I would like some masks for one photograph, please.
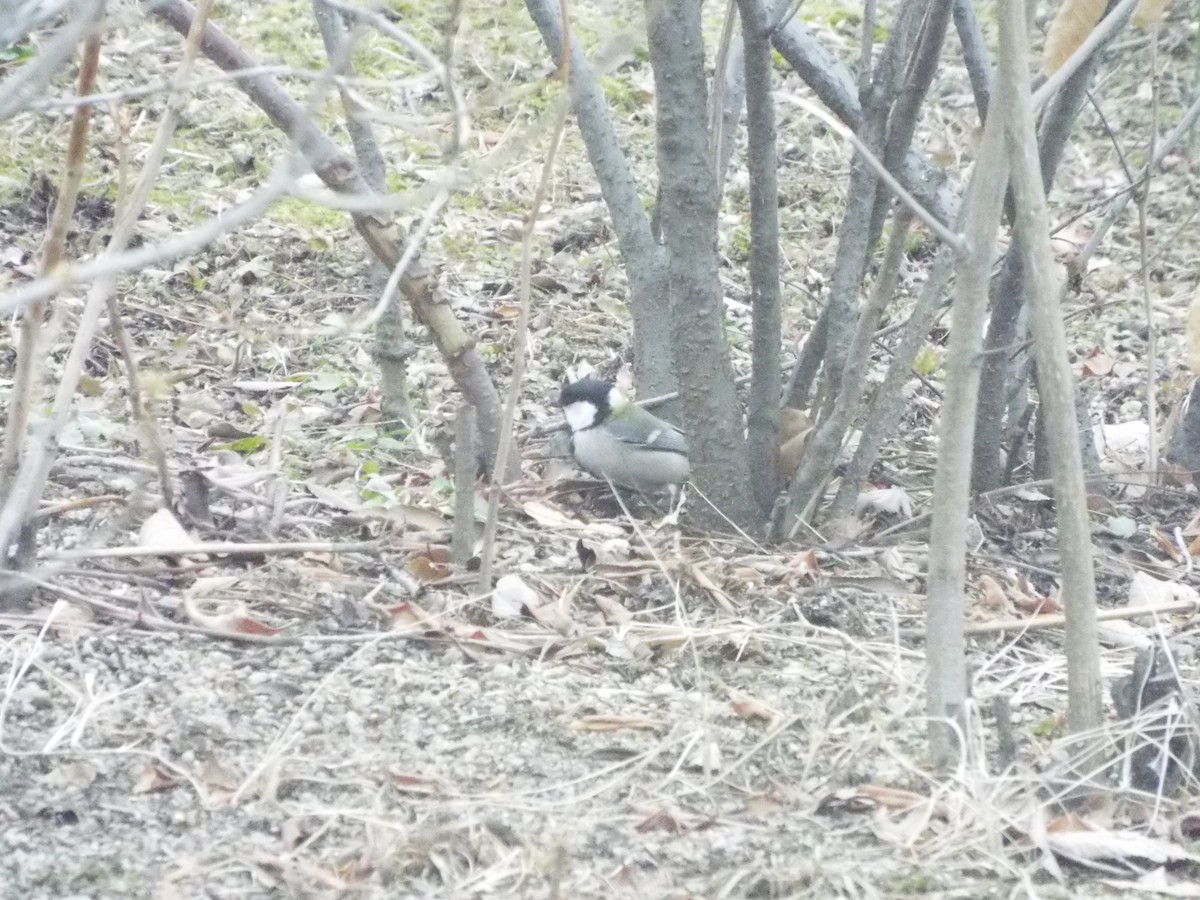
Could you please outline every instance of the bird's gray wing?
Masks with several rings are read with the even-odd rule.
[[[685,436],[679,429],[638,407],[632,406],[617,415],[611,415],[605,423],[613,436],[624,443],[645,447],[652,450],[660,450],[688,455],[688,446]]]

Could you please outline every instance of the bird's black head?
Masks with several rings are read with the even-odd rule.
[[[608,382],[590,378],[585,378],[564,386],[560,395],[559,404],[566,413],[573,430],[603,421],[612,412],[611,399],[614,386]],[[582,410],[589,406],[595,410],[594,415],[584,416]]]

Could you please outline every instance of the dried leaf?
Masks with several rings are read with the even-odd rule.
[[[636,827],[638,832],[657,831],[665,831],[672,834],[677,834],[690,829],[694,827],[678,809],[664,806],[650,811]]]
[[[618,601],[598,594],[593,599],[606,621],[614,625],[629,625],[635,617]]]
[[[625,533],[621,527],[606,522],[584,522],[571,517],[561,510],[543,501],[537,500],[530,500],[521,505],[523,512],[544,528],[555,529],[580,530],[598,536],[623,537]]]
[[[150,762],[140,773],[131,791],[135,794],[155,793],[172,789],[180,783],[178,778],[172,772]]]
[[[240,781],[220,764],[216,758],[210,756],[205,763],[201,775],[202,780],[212,795],[209,799],[229,799],[240,786]]]
[[[660,723],[653,719],[639,715],[597,714],[589,714],[581,717],[572,724],[576,730],[586,732],[605,732],[621,730],[651,731],[657,728]]]
[[[1051,75],[1060,68],[1086,39],[1100,19],[1105,9],[1107,0],[1063,0],[1047,34],[1041,69],[1047,75]]]
[[[433,615],[412,601],[406,601],[392,607],[387,611],[391,621],[391,629],[397,631],[411,631],[423,633],[434,631],[440,632],[445,630],[440,621]]]
[[[802,460],[807,441],[813,430],[810,422],[806,414],[796,409],[785,408],[780,411],[780,422],[779,447],[777,463],[777,472],[780,478],[788,479],[796,472]]]
[[[1113,369],[1115,360],[1102,350],[1096,349],[1082,361],[1082,371],[1084,375],[1095,376],[1101,376],[1108,375]]]
[[[1170,0],[1141,0],[1131,18],[1132,25],[1137,28],[1146,28],[1157,20],[1161,20],[1170,4]]]
[[[1134,573],[1129,586],[1127,605],[1131,607],[1157,605],[1178,602],[1189,602],[1200,605],[1200,594],[1191,585],[1157,579],[1144,572],[1139,571]]]
[[[1153,526],[1150,531],[1150,537],[1164,555],[1176,563],[1182,563],[1184,561],[1180,547],[1176,543],[1173,536],[1166,534],[1157,528]]]
[[[407,571],[421,581],[427,583],[439,581],[448,577],[452,574],[451,568],[447,563],[435,561],[425,554],[419,554],[409,559],[405,567]]]
[[[493,616],[499,619],[520,617],[527,606],[530,610],[541,602],[537,592],[527,585],[519,575],[511,573],[500,577],[491,595],[491,607]]]
[[[317,501],[325,506],[347,512],[355,512],[360,510],[363,504],[357,492],[343,491],[336,490],[310,481],[303,484]]]
[[[270,636],[278,634],[281,629],[258,621],[247,614],[245,604],[235,603],[227,612],[210,614],[201,611],[194,596],[184,596],[183,606],[189,621],[198,626],[216,634],[234,637],[253,636]]]
[[[1170,862],[1195,861],[1200,859],[1174,843],[1129,830],[1047,830],[1047,845],[1058,855],[1078,862],[1147,860],[1160,864]]]
[[[997,617],[1010,615],[1010,606],[1008,597],[1002,586],[992,577],[988,575],[981,575],[977,582],[977,586],[980,592],[981,598],[980,608]]]
[[[575,633],[575,624],[567,614],[559,607],[559,600],[540,605],[535,604],[526,607],[531,617],[541,625],[562,635],[569,636]]]
[[[759,721],[765,724],[769,725],[781,718],[781,713],[763,702],[748,695],[740,694],[731,698],[731,704],[735,713],[741,718],[748,721]]]
[[[176,518],[170,510],[164,508],[158,510],[144,521],[139,531],[138,547],[163,548],[167,550],[180,551],[181,556],[187,551],[196,550],[197,542]]]
[[[929,802],[930,798],[924,795],[911,791],[868,783],[857,786],[858,795],[868,799],[879,805],[890,809],[907,810]]]

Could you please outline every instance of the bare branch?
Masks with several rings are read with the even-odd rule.
[[[747,420],[751,479],[758,506],[764,515],[770,511],[778,493],[778,422],[781,393],[780,350],[782,326],[779,268],[778,179],[776,149],[776,127],[772,91],[770,20],[763,0],[738,0],[743,26],[750,185],[751,227],[750,291],[752,311],[752,378]]]

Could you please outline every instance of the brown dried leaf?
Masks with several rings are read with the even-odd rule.
[[[1114,368],[1114,358],[1102,350],[1097,348],[1090,353],[1082,362],[1082,371],[1084,375],[1095,376],[1101,376],[1108,375]]]
[[[807,415],[798,409],[784,408],[780,412],[779,452],[777,462],[777,472],[780,478],[787,479],[793,475],[800,465],[808,438],[813,430]]]
[[[748,721],[759,721],[765,724],[769,725],[781,718],[781,713],[762,701],[748,695],[741,694],[731,698],[731,704],[735,713],[741,718]]]
[[[977,582],[981,597],[980,609],[994,616],[1000,617],[1010,615],[1010,606],[1008,598],[1003,588],[995,579],[988,575],[981,575]]]
[[[439,581],[452,575],[451,568],[447,563],[433,561],[428,555],[423,553],[410,558],[406,565],[407,571],[421,581],[427,583]]]
[[[1086,39],[1100,19],[1105,9],[1107,0],[1063,0],[1049,29],[1042,60],[1042,70],[1047,76],[1057,71]]]

